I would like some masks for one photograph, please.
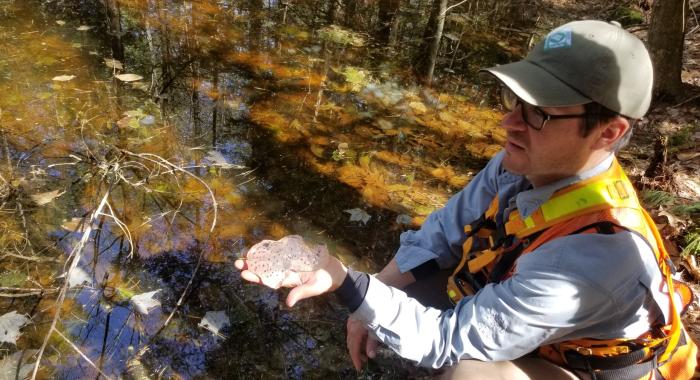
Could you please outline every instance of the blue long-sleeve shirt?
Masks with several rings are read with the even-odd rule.
[[[647,331],[652,323],[662,317],[667,320],[668,296],[663,293],[663,280],[650,245],[636,233],[623,231],[611,235],[582,234],[559,237],[518,258],[514,275],[501,283],[489,284],[473,296],[462,299],[453,310],[443,311],[423,306],[400,290],[386,285],[372,277],[363,277],[355,273],[346,280],[359,285],[361,296],[355,298],[353,317],[364,321],[374,336],[399,354],[424,366],[439,367],[456,363],[459,359],[508,360],[520,357],[543,345],[578,338],[635,338]],[[494,196],[498,195],[501,207],[499,215],[504,218],[516,207],[523,216],[529,216],[558,189],[605,171],[612,163],[613,155],[591,170],[534,190],[524,177],[508,173],[502,167],[503,153],[499,153],[463,190],[450,199],[446,206],[429,216],[420,230],[403,233],[396,259],[400,272],[406,272],[434,258],[441,268],[453,267],[460,257],[464,237],[463,227],[483,213]]]

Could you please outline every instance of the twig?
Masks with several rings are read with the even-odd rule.
[[[7,257],[11,257],[29,261],[41,262],[46,261],[59,261],[55,258],[46,257],[30,256],[26,256],[18,254],[10,253],[7,253],[0,255],[0,260],[1,260]]]
[[[61,309],[67,292],[69,287],[69,280],[71,272],[76,269],[81,257],[81,253],[84,246],[91,234],[96,217],[100,214],[105,206],[110,193],[110,188],[105,193],[100,203],[96,209],[91,215],[85,231],[80,241],[71,252],[67,260],[71,263],[67,271],[65,280],[55,304],[55,314],[50,327],[45,337],[41,347],[37,355],[37,359],[30,379],[35,380],[37,375],[41,359],[50,338],[53,332],[61,333],[56,328],[57,321],[60,317]]]
[[[467,2],[469,0],[464,0],[460,2],[451,6],[447,7],[444,12],[441,13],[438,17],[438,19],[443,18],[450,10]]]
[[[59,331],[58,330],[54,330],[57,334],[67,342],[81,357],[91,365],[94,369],[98,371],[99,374],[103,376],[107,379],[112,379],[108,376],[93,363],[77,346]],[[38,364],[38,360],[37,358],[37,362]]]
[[[676,108],[687,103],[696,99],[700,97],[700,94],[698,94],[684,100],[681,102],[675,105],[670,107],[671,109]]]

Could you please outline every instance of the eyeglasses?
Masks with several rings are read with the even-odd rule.
[[[580,114],[560,115],[552,115],[544,111],[540,108],[529,104],[523,101],[509,88],[505,86],[501,86],[501,102],[505,109],[512,112],[520,103],[522,118],[528,126],[538,131],[543,129],[548,120],[584,118],[590,114],[585,113]]]

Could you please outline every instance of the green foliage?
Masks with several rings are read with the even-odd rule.
[[[697,129],[697,125],[688,125],[673,134],[669,138],[668,143],[670,150],[676,150],[673,148],[679,148],[687,145],[688,144],[692,143],[692,137]]]
[[[319,30],[319,37],[323,40],[331,42],[342,45],[350,45],[358,47],[363,46],[365,42],[363,38],[357,33],[350,30],[344,29],[340,27],[335,25],[331,25],[331,26],[323,28]]]
[[[700,202],[695,202],[690,204],[682,204],[676,205],[672,208],[672,212],[675,214],[686,216],[700,215]]]
[[[615,8],[610,15],[610,19],[620,22],[623,27],[627,27],[632,25],[636,25],[644,23],[644,17],[643,13],[639,10],[635,8],[628,6],[623,5]]]
[[[682,256],[691,255],[700,256],[700,229],[696,229],[685,236],[685,246],[681,253]]]
[[[676,197],[673,195],[667,192],[659,190],[644,190],[641,195],[644,202],[650,207],[655,207],[666,206],[676,202]]]

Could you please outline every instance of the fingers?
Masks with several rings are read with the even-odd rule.
[[[308,283],[296,287],[291,290],[286,300],[287,305],[291,308],[299,301],[308,298],[322,294],[327,290],[327,287],[325,288],[316,283]]]
[[[245,260],[240,259],[236,259],[238,260],[235,260],[234,265],[237,269],[242,270],[246,268],[247,266]]]
[[[365,348],[369,341],[368,332],[362,323],[354,318],[350,317],[347,323],[347,346],[353,365],[358,372],[363,368],[363,363],[367,360],[367,356],[365,356]],[[375,346],[376,348],[376,341]]]
[[[241,273],[241,277],[247,281],[255,283],[262,283],[261,279],[255,274],[252,272],[247,270],[243,270]]]

